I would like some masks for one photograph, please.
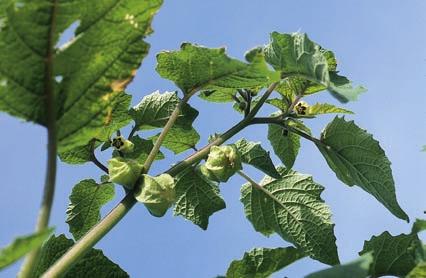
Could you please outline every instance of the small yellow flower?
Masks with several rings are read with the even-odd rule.
[[[295,112],[299,115],[305,115],[307,114],[307,110],[309,106],[307,102],[303,101],[299,101],[295,106],[294,108]]]

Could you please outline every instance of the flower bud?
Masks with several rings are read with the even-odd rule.
[[[295,106],[294,108],[295,112],[299,115],[306,115],[308,111],[307,111],[309,106],[307,102],[303,101],[299,101]]]
[[[138,163],[136,160],[131,159],[127,159],[120,157],[116,157],[108,160],[109,181],[115,183],[119,184],[129,189],[133,188],[137,180],[140,176],[144,165]]]
[[[235,146],[229,145],[227,146],[212,146],[206,163],[200,167],[201,172],[210,179],[219,182],[225,182],[237,171],[242,169],[241,161],[237,150]]]
[[[148,210],[153,216],[160,217],[164,216],[168,209],[172,206],[176,199],[175,190],[175,185],[173,177],[168,174],[162,174],[156,177],[154,177],[144,174],[142,181],[138,189],[134,194],[135,199],[140,202],[144,203]]]
[[[123,153],[129,153],[133,151],[134,149],[134,145],[131,141],[126,139],[122,136],[117,136],[112,140],[112,144],[116,150],[117,150]]]

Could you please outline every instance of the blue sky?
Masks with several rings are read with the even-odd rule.
[[[151,44],[151,52],[145,60],[134,82],[129,88],[135,104],[145,95],[155,90],[170,91],[177,89],[172,82],[161,79],[155,71],[155,54],[162,50],[178,49],[182,42],[187,41],[211,47],[226,46],[230,56],[242,59],[245,51],[255,46],[267,43],[270,32],[306,32],[313,40],[334,51],[340,64],[338,69],[357,83],[365,86],[370,90],[356,101],[345,106],[357,113],[348,117],[374,135],[381,143],[392,164],[398,200],[411,219],[422,217],[425,208],[426,153],[420,152],[421,145],[426,144],[424,83],[426,79],[426,38],[424,34],[426,2],[419,0],[297,1],[187,0],[175,1],[165,0],[164,5],[153,22],[154,34],[147,39]],[[137,206],[97,245],[107,256],[120,265],[133,277],[212,277],[224,273],[231,260],[242,257],[244,252],[254,247],[273,247],[290,245],[277,236],[265,237],[255,232],[243,213],[242,205],[239,200],[239,190],[244,181],[237,176],[220,187],[228,207],[210,218],[209,230],[204,231],[180,217],[173,217],[171,213],[162,218],[151,217],[142,205]],[[0,170],[1,177],[0,196],[0,246],[8,244],[14,236],[31,233],[39,205],[44,177],[46,137],[45,130],[38,126],[20,121],[2,113],[0,119],[2,134]],[[311,142],[303,142],[301,152],[294,167],[297,171],[313,175],[314,179],[326,188],[322,196],[331,207],[341,262],[354,259],[362,248],[363,241],[386,230],[394,234],[409,231],[410,225],[394,217],[372,197],[357,187],[350,188],[339,181]],[[92,165],[72,166],[59,163],[57,190],[51,224],[56,227],[56,233],[68,233],[68,227],[64,222],[69,193],[74,185],[83,178],[99,177],[102,173]],[[223,131],[239,120],[240,115],[232,111],[230,104],[211,104],[194,97],[191,104],[201,112],[195,124],[202,136],[200,146],[204,145],[209,134]],[[274,277],[298,278],[326,266],[309,259],[303,259],[288,267]],[[234,138],[231,142],[243,137],[255,141],[262,141],[264,146],[270,149],[266,139],[266,127],[257,126],[250,128]],[[186,155],[177,156],[165,151],[172,158],[155,164],[152,173],[158,173]],[[326,116],[308,123],[317,135],[332,117]],[[308,98],[307,102],[328,101],[338,104],[326,93]],[[0,277],[13,277],[19,268],[17,264],[0,273]],[[103,212],[108,211],[124,194],[117,186],[117,197]],[[248,167],[248,173],[259,180],[262,176],[260,172]]]

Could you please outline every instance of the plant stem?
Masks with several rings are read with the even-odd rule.
[[[143,170],[146,174],[148,172],[159,151],[162,144],[165,138],[172,127],[179,116],[181,112],[183,105],[187,103],[192,95],[188,94],[184,96],[184,97],[179,103],[173,111],[164,127],[156,141],[145,162],[143,166]]]
[[[47,149],[47,165],[44,189],[43,190],[43,195],[35,230],[38,233],[46,229],[48,225],[54,198],[56,176],[57,164],[57,147],[56,124],[56,103],[53,82],[53,68],[54,42],[57,8],[57,0],[52,2],[50,23],[49,26],[47,42],[47,48],[45,60],[44,83],[46,122],[48,142]],[[39,256],[41,248],[37,248],[28,254],[21,268],[19,275],[20,278],[24,278],[31,277]]]
[[[118,205],[110,211],[110,213],[97,224],[72,247],[42,275],[42,278],[53,278],[62,276],[88,251],[120,221],[137,202],[133,196],[133,191],[130,191]],[[246,127],[250,125],[252,120],[263,104],[273,91],[277,85],[277,83],[273,83],[267,90],[257,104],[246,117],[215,140],[190,156],[184,160],[178,163],[165,172],[173,176],[177,174],[194,163],[198,162],[207,156],[212,146],[220,145]],[[166,129],[167,123],[163,131]],[[156,145],[159,140],[157,139]],[[155,158],[156,153],[153,157]],[[178,112],[176,118],[179,114]]]

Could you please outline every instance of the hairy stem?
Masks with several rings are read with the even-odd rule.
[[[115,226],[128,212],[135,205],[136,201],[133,196],[133,191],[130,191],[118,205],[110,211],[111,212],[96,225],[73,246],[53,265],[43,274],[42,278],[50,278],[59,277],[65,274],[74,264]],[[212,146],[220,145],[221,144],[251,124],[251,121],[264,103],[271,94],[277,85],[277,83],[273,83],[267,90],[257,104],[244,119],[217,138],[212,142],[177,164],[165,172],[173,176],[174,176],[186,168],[195,163],[198,162],[207,156]]]
[[[44,84],[46,120],[46,124],[48,137],[47,154],[47,165],[44,189],[43,190],[43,195],[35,230],[37,233],[45,230],[48,226],[50,216],[54,197],[56,176],[57,164],[57,147],[56,124],[56,104],[53,83],[53,68],[54,42],[57,8],[57,1],[52,1],[50,20],[47,43],[47,49],[45,59]],[[38,259],[41,249],[37,248],[28,254],[21,268],[19,275],[20,278],[24,278],[31,277]]]

